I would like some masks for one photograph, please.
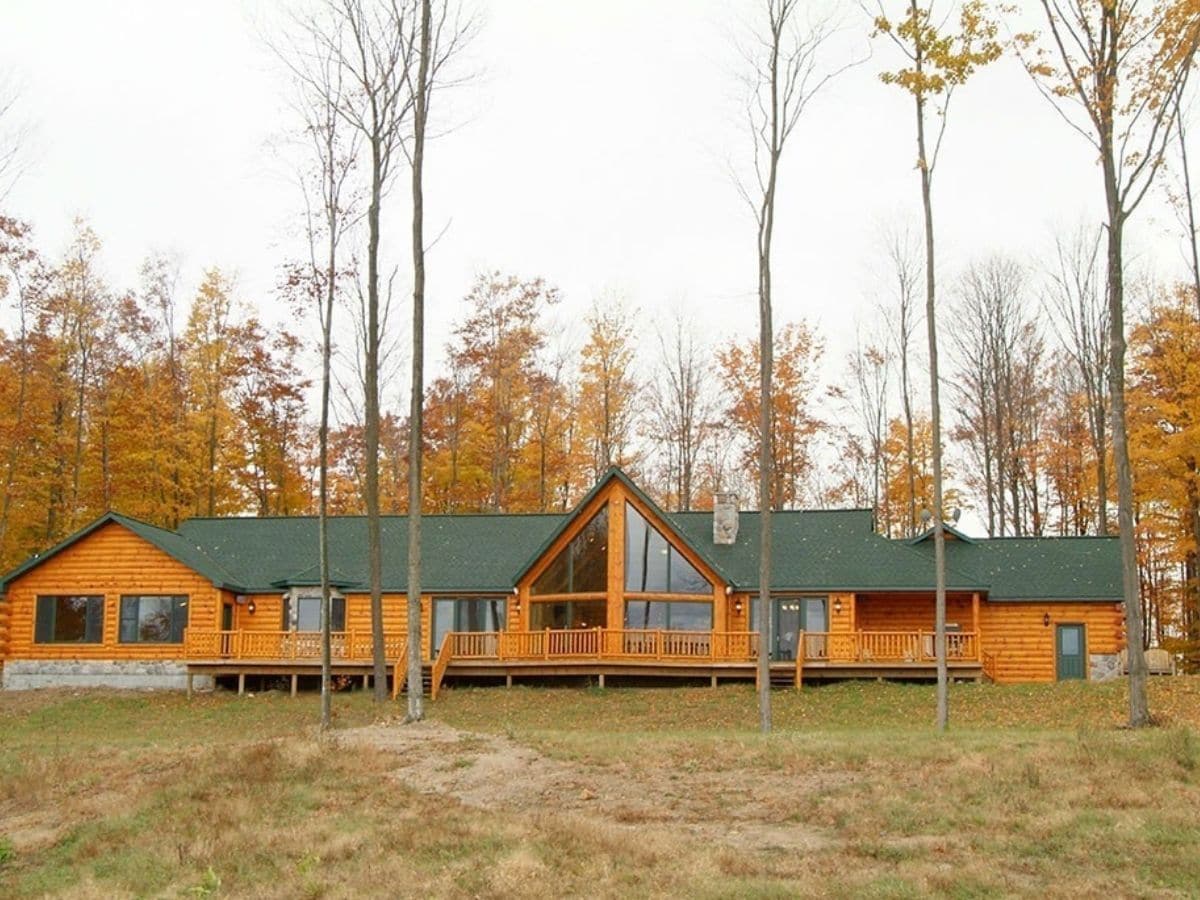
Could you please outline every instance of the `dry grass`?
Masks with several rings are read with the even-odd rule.
[[[340,743],[321,743],[311,726],[317,699],[264,695],[253,698],[83,693],[0,694],[0,896],[230,896],[241,897],[669,895],[769,897],[801,894],[838,896],[1195,895],[1200,875],[1200,678],[1154,682],[1155,705],[1170,718],[1166,726],[1139,734],[1118,729],[1123,694],[1116,685],[956,689],[955,732],[939,739],[925,727],[932,694],[924,687],[860,684],[776,694],[778,733],[766,739],[753,732],[753,694],[746,688],[651,690],[452,690],[430,710],[441,724],[410,730],[383,718],[362,695],[338,697]]]

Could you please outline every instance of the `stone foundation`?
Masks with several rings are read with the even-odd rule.
[[[67,660],[9,660],[4,663],[0,685],[5,690],[25,690],[43,688],[111,688],[141,690],[185,690],[187,686],[186,665],[172,661],[89,661]],[[206,675],[195,675],[194,681],[195,690],[211,690],[214,686],[213,677]]]
[[[1090,677],[1091,681],[1105,681],[1113,679],[1122,675],[1120,654],[1090,654],[1089,659]]]

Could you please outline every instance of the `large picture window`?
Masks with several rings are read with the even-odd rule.
[[[625,591],[634,593],[712,594],[712,585],[666,538],[643,517],[633,505],[627,502],[625,509]]]
[[[431,653],[436,656],[446,635],[451,632],[494,632],[503,630],[506,612],[506,601],[501,598],[474,598],[464,599],[438,598],[433,601],[431,637]]]
[[[37,597],[35,616],[35,643],[78,643],[97,644],[103,641],[103,619],[104,597],[92,595],[51,595]]]
[[[607,569],[608,514],[606,505],[591,518],[583,528],[556,557],[532,585],[531,592],[535,595],[550,595],[576,593],[602,593],[606,591]]]
[[[126,595],[121,597],[119,639],[123,643],[182,643],[188,617],[188,597],[179,595]]]

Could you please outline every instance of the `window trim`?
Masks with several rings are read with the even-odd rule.
[[[104,625],[106,598],[104,594],[56,593],[58,594],[39,594],[35,596],[33,644],[45,646],[49,645],[70,646],[82,645],[95,646],[104,644]],[[84,616],[84,636],[80,639],[59,639],[53,636],[56,630],[58,615],[58,606],[56,602],[49,606],[51,618],[48,629],[41,627],[40,618],[44,601],[58,601],[70,599],[81,599],[85,601]],[[52,636],[48,639],[40,639],[39,635],[43,634],[47,629]],[[95,620],[94,630],[88,626]],[[93,639],[89,640],[89,631]]]
[[[161,594],[139,593],[137,594],[121,594],[118,599],[117,616],[118,620],[117,639],[118,644],[143,644],[163,646],[181,646],[184,642],[184,634],[189,624],[190,616],[190,594]],[[179,640],[146,640],[139,637],[131,640],[125,638],[123,631],[125,619],[125,608],[128,601],[138,601],[138,615],[135,619],[140,629],[140,606],[143,599],[168,599],[172,601],[170,629],[173,637],[176,629],[176,618],[179,608],[183,609],[183,621],[179,631]]]

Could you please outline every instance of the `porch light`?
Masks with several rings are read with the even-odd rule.
[[[739,596],[735,601],[734,608],[736,614],[740,615],[743,610],[743,604],[742,600]]]
[[[1050,614],[1047,612],[1043,614],[1043,619],[1042,619],[1044,627],[1049,627],[1051,623],[1051,619]]]
[[[834,610],[835,614],[841,614],[842,610],[842,603],[840,598],[835,598],[834,605]]]
[[[256,611],[256,602],[252,598],[248,601],[247,610],[250,615],[254,615]]]

